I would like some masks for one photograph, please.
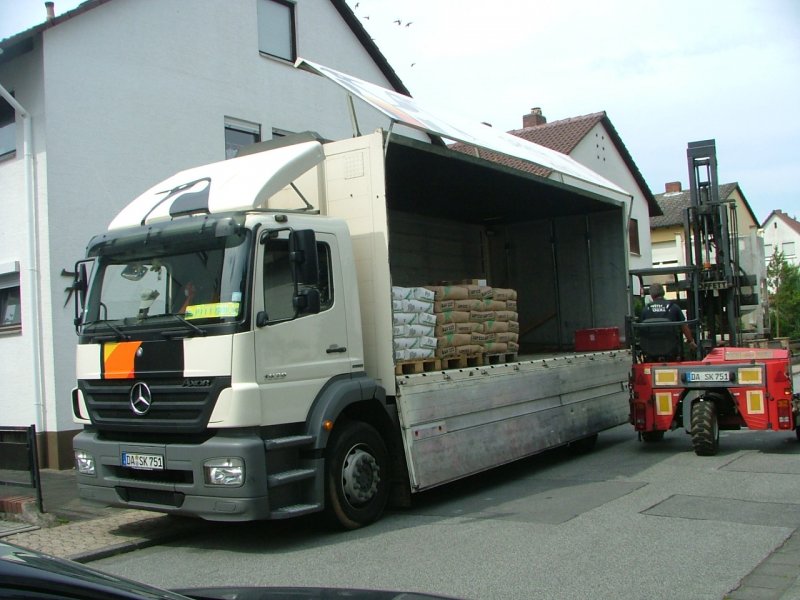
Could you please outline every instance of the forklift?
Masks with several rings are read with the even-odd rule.
[[[737,430],[743,427],[756,430],[794,431],[800,441],[800,394],[793,394],[790,351],[767,341],[766,347],[746,347],[741,326],[741,306],[758,303],[756,278],[740,269],[736,204],[719,198],[715,140],[689,142],[687,150],[690,186],[690,204],[683,212],[685,265],[631,270],[631,290],[633,295],[631,307],[643,307],[642,299],[653,283],[660,283],[667,292],[666,298],[680,307],[686,320],[677,322],[662,318],[650,318],[640,321],[634,313],[627,320],[628,338],[631,342],[633,361],[630,382],[630,420],[642,441],[652,443],[662,440],[666,432],[683,429],[690,435],[697,456],[713,456],[719,451],[719,430]],[[682,326],[688,326],[698,344],[690,349],[683,343]]]

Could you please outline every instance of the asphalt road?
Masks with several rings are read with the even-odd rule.
[[[576,457],[563,450],[548,453],[416,496],[412,509],[390,511],[380,522],[356,532],[334,533],[319,529],[314,519],[252,524],[198,523],[197,534],[183,540],[91,563],[93,567],[163,587],[230,585],[328,586],[423,591],[473,599],[671,598],[721,599],[800,527],[800,446],[793,432],[722,432],[720,453],[714,457],[695,457],[687,434],[673,431],[659,444],[640,444],[629,425],[602,433],[594,452]]]

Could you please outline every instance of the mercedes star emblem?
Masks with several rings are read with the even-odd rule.
[[[133,413],[139,416],[144,416],[149,412],[152,402],[152,396],[149,388],[144,382],[138,382],[130,389],[130,405]]]

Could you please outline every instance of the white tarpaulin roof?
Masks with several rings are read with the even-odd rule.
[[[175,214],[200,207],[210,214],[228,212],[252,210],[258,208],[272,196],[304,173],[323,161],[324,153],[320,142],[311,141],[184,170],[157,184],[139,196],[123,209],[111,223],[108,229],[113,230],[163,220],[168,220]]]
[[[428,110],[412,98],[304,59],[298,58],[295,67],[326,77],[369,104],[394,121],[428,133],[494,151],[534,163],[558,173],[562,181],[606,195],[612,191],[612,197],[623,200],[631,197],[628,192],[566,155],[482,124],[478,124],[450,115],[442,115]]]

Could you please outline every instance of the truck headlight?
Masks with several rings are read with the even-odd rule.
[[[86,451],[80,450],[75,450],[74,453],[76,467],[79,473],[85,475],[96,476],[96,469],[94,457]]]
[[[244,462],[242,458],[229,457],[210,459],[204,462],[204,473],[205,483],[210,485],[231,486],[240,486],[244,484],[245,472]]]

